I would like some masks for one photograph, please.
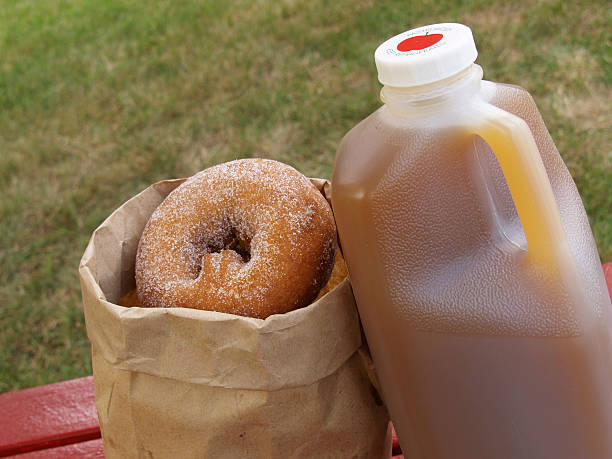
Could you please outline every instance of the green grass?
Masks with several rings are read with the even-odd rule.
[[[86,375],[92,371],[81,307],[77,265],[91,232],[117,206],[156,180],[189,175],[212,164],[240,157],[263,156],[288,162],[309,176],[330,177],[336,147],[345,132],[379,105],[373,51],[384,39],[406,29],[433,22],[458,21],[472,26],[480,52],[478,60],[489,79],[523,85],[533,94],[584,199],[603,261],[612,261],[612,155],[610,151],[611,90],[610,37],[611,10],[607,2],[525,1],[516,2],[470,1],[381,2],[318,1],[246,2],[188,1],[1,1],[0,9],[0,392]]]

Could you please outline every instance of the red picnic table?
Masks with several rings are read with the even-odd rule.
[[[81,378],[18,391],[0,394],[0,457],[12,457],[18,459],[105,458],[95,405],[93,386],[93,377]],[[612,263],[608,263],[603,266],[605,278],[612,298]],[[404,459],[395,432],[393,438],[393,459]]]
[[[11,457],[17,459],[105,458],[95,405],[93,386],[93,376],[81,378],[18,391],[0,394],[0,457]],[[394,430],[393,431],[393,459],[404,459]]]

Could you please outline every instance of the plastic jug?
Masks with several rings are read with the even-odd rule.
[[[612,459],[612,352],[610,330],[611,305],[597,251],[581,199],[530,95],[522,88],[482,80],[482,69],[474,63],[477,53],[470,28],[459,24],[438,24],[407,31],[384,42],[375,52],[384,105],[353,128],[344,138],[338,149],[333,177],[332,203],[356,301],[385,399],[406,459]]]

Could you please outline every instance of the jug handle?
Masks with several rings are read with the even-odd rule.
[[[559,257],[566,257],[568,245],[551,185],[534,138],[526,122],[519,117],[487,103],[481,103],[478,112],[481,116],[472,128],[473,132],[483,138],[488,144],[497,158],[513,200],[527,240],[527,255],[533,262],[556,266],[560,263]]]

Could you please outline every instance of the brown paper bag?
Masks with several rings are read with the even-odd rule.
[[[121,296],[134,288],[134,261],[140,235],[152,211],[182,180],[171,180],[153,185],[121,206],[94,233],[80,263],[80,275],[88,336],[92,344],[95,397],[106,455],[110,458],[286,458],[290,457],[389,458],[391,448],[388,415],[368,377],[357,314],[348,280],[308,307],[262,320],[215,312],[177,308],[128,308],[117,305]],[[315,178],[312,182],[325,194],[329,195],[329,183]]]

